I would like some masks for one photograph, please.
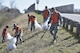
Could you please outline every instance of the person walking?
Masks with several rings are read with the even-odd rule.
[[[54,40],[53,38],[53,41],[56,42],[57,38],[58,26],[59,20],[61,25],[62,25],[62,22],[60,13],[54,8],[52,8],[51,11],[51,16],[49,21],[48,24],[51,23],[50,32],[53,36]],[[54,30],[54,34],[53,32]]]
[[[2,32],[2,43],[4,43],[6,38],[8,37],[8,30],[9,26],[7,25],[6,25]]]
[[[22,27],[18,26],[18,24],[13,24],[14,28],[13,29],[11,29],[15,31],[14,35],[16,36],[17,40],[16,44],[17,42],[18,44],[18,39],[19,39],[21,43],[22,41],[22,37],[23,31]]]
[[[46,20],[47,22],[47,20],[49,16],[49,11],[46,5],[45,8],[45,9],[43,13],[43,24]]]
[[[30,28],[31,32],[33,30],[35,30],[35,18],[37,18],[33,15],[31,15],[30,18],[31,26],[31,30]]]

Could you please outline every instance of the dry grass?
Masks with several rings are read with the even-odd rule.
[[[57,36],[58,34],[58,40],[56,44],[53,44],[52,38],[53,40],[51,33],[50,35],[49,31],[46,32],[42,40],[41,37],[43,35],[43,31],[38,31],[30,32],[29,29],[26,28],[28,28],[27,23],[27,14],[24,14],[15,19],[9,22],[11,23],[9,23],[10,29],[9,30],[12,35],[14,33],[12,31],[13,23],[18,23],[21,27],[22,25],[22,27],[24,30],[23,38],[24,42],[19,44],[18,44],[17,48],[9,52],[10,53],[79,53],[80,52],[80,48],[78,47],[80,47],[79,42],[79,38],[75,35],[77,34],[70,34],[69,32],[65,32],[67,31],[65,30],[61,27],[59,27],[59,30]],[[9,43],[9,41],[2,44],[0,41],[0,53],[7,53],[6,50],[7,47]],[[31,13],[29,13],[35,15],[37,18],[39,23],[40,22],[41,24],[42,20],[42,16],[37,14],[33,12]],[[1,40],[1,36],[0,38]]]

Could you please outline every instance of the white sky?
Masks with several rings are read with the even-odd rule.
[[[45,6],[48,6],[48,8],[55,7],[63,5],[72,4],[74,4],[74,8],[77,9],[75,8],[80,9],[80,0],[40,0],[38,7],[39,10],[43,10]],[[28,8],[31,4],[36,3],[36,0],[12,0],[15,1],[17,9],[18,8],[22,13],[23,11],[23,10]],[[4,0],[3,3],[3,5],[5,5],[9,7],[10,7],[10,1],[13,1],[11,0]],[[36,4],[36,8],[37,10],[37,6]]]

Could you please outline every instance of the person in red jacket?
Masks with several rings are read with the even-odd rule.
[[[49,21],[48,24],[51,23],[50,32],[53,36],[54,40],[53,38],[53,41],[56,42],[57,37],[56,33],[57,35],[58,27],[58,22],[60,21],[61,26],[62,24],[61,16],[60,13],[54,8],[52,8],[51,11],[51,16]],[[54,34],[53,32],[54,30]]]
[[[34,28],[35,30],[35,16],[33,15],[31,15],[30,18],[31,26],[31,30],[30,28],[31,32]]]
[[[8,25],[3,29],[2,34],[2,38],[3,36],[2,41],[3,44],[5,42],[5,38],[9,37],[8,36],[8,30],[9,26]]]
[[[49,9],[48,11],[47,6],[45,6],[45,9],[43,13],[43,22],[44,22],[48,19],[49,15]]]
[[[12,25],[15,27],[11,30],[14,30],[15,33],[14,34],[17,38],[17,42],[18,44],[18,39],[19,39],[21,43],[22,41],[22,37],[23,31],[22,27],[21,27],[16,24]]]

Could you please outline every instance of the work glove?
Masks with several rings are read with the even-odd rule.
[[[50,23],[49,21],[48,24]]]

